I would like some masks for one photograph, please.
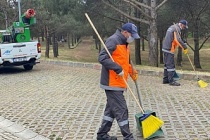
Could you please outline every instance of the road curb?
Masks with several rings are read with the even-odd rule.
[[[31,130],[25,128],[19,124],[16,123],[4,118],[5,117],[0,116],[0,129],[1,129],[11,134],[12,135],[13,135],[24,140],[49,140],[49,139],[36,133]]]
[[[79,62],[70,61],[58,60],[52,60],[48,59],[50,60],[40,60],[41,63],[52,64],[68,66],[75,67],[81,67],[94,69],[101,70],[101,64],[97,63],[93,63]],[[197,72],[198,77],[196,75],[194,72],[190,71],[183,71],[177,70],[177,74],[179,75],[181,79],[188,80],[197,80],[199,78],[208,82],[209,80],[210,82],[210,73],[206,72]],[[138,65],[136,68],[139,74],[142,75],[151,76],[155,76],[162,77],[163,75],[163,69],[161,68],[152,67],[148,66],[142,66]]]

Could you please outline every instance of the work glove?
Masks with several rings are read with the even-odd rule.
[[[131,77],[133,81],[136,81],[138,78],[138,72],[135,70],[133,70],[132,74],[130,74]]]
[[[188,52],[188,49],[184,49],[183,52],[185,54],[189,53]]]
[[[188,42],[184,39],[181,40],[186,44]]]
[[[118,76],[119,76],[123,77],[124,75],[124,71],[122,70],[119,74],[118,72]]]

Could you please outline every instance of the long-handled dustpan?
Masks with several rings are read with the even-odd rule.
[[[196,75],[198,84],[201,88],[204,88],[208,86],[208,83],[207,83],[199,78],[197,72],[195,71],[195,67],[194,67],[190,58],[188,54],[187,55],[187,56],[194,71]]]
[[[142,125],[141,118],[145,115],[143,113],[139,113],[135,115],[135,118],[137,123],[137,127],[140,132],[142,132]],[[160,127],[157,131],[147,138],[145,139],[150,139],[156,137],[163,136],[164,134],[161,128]],[[155,112],[150,110],[146,110],[145,113],[149,114],[153,114],[151,115],[156,116],[156,113]],[[140,95],[139,91],[136,80],[135,82],[136,88],[137,89],[138,97],[140,97]],[[140,104],[142,104],[141,101]],[[140,98],[138,99],[141,100]]]
[[[142,113],[137,113],[139,114],[135,114],[136,124],[137,122],[137,127],[140,132],[142,132],[142,125],[141,118],[145,115]],[[164,134],[161,128],[159,128],[156,132],[147,138],[145,139],[150,139],[156,137],[163,136]],[[140,91],[138,86],[137,81],[134,81],[138,97],[139,101],[139,102],[142,108],[142,104]],[[150,110],[146,110],[145,113],[149,114],[153,114],[151,115],[156,116],[156,113],[155,112]],[[133,65],[132,61],[131,63],[132,69],[134,68]]]
[[[143,116],[141,118],[143,134],[144,139],[145,138],[147,138],[154,134],[164,123],[164,122],[155,116],[150,113],[145,113],[132,91],[124,77],[122,75],[122,78],[123,80],[130,92],[133,97],[138,105],[140,109],[143,114]],[[85,15],[90,23],[95,32],[96,33],[104,48],[112,61],[115,62],[106,46],[99,34],[92,22],[86,12]]]

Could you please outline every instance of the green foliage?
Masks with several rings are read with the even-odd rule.
[[[127,0],[48,0],[21,0],[21,7],[23,12],[30,8],[34,8],[36,12],[37,25],[31,27],[32,33],[36,36],[43,36],[43,32],[46,26],[48,27],[50,36],[54,33],[58,36],[59,35],[63,36],[68,34],[79,37],[84,36],[96,36],[93,30],[89,24],[84,14],[87,13],[93,22],[100,35],[104,38],[114,33],[116,29],[121,27],[122,23],[129,22],[127,21],[133,22],[130,17],[135,17],[135,8],[139,8],[140,13],[140,17],[136,18],[137,23],[141,22],[141,35],[143,35],[146,39],[150,33],[147,29],[148,29],[148,25],[152,23],[153,19],[149,19],[151,18],[149,7],[146,11],[145,7],[137,4],[134,2],[146,2],[148,7],[153,1],[141,0],[133,0],[128,2]],[[173,1],[169,0],[157,10],[157,17],[158,37],[165,35],[165,33],[168,27],[175,22],[177,22],[183,18],[187,19],[189,23],[188,37],[195,37],[195,33],[197,33],[201,39],[209,37],[210,33],[210,16],[209,18],[210,10],[210,2],[206,0],[179,0]],[[11,23],[18,19],[17,4],[15,3],[11,7],[5,0],[0,2],[0,28],[5,30],[5,12],[7,13],[8,19],[8,25],[11,25]],[[128,15],[127,17],[121,13],[117,12],[111,6],[107,6],[103,1],[110,2],[114,6]],[[156,0],[157,5],[164,1],[162,0]],[[197,30],[200,32],[195,32]]]

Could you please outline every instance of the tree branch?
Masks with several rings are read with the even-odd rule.
[[[159,4],[155,9],[157,11],[161,6],[165,4],[168,0],[165,0]]]
[[[141,19],[131,16],[128,14],[127,14],[121,10],[117,8],[111,4],[106,2],[103,0],[101,1],[104,2],[104,3],[112,8],[121,14],[128,18],[142,23],[149,24],[149,21]]]
[[[200,45],[199,50],[203,47],[206,42],[210,37],[210,34],[208,34],[202,44]]]
[[[186,41],[187,45],[188,46],[192,49],[191,50],[195,51],[195,49],[193,49],[193,48],[189,43],[188,45],[188,41],[187,43]]]
[[[136,0],[122,0],[126,2],[127,1],[133,2],[134,3],[138,5],[139,6],[141,6],[150,10],[151,10],[151,7],[147,5],[146,5],[143,3],[141,3]]]
[[[133,3],[129,0],[123,0],[126,2],[130,4],[141,12],[141,14],[142,14],[147,18],[151,20],[152,18],[147,14],[140,8],[136,5],[134,4],[136,3]]]
[[[202,6],[200,7],[202,7],[198,13],[198,16],[196,17],[200,17],[203,12],[205,12],[205,9],[208,8],[209,4],[209,1],[205,1],[207,2]]]

